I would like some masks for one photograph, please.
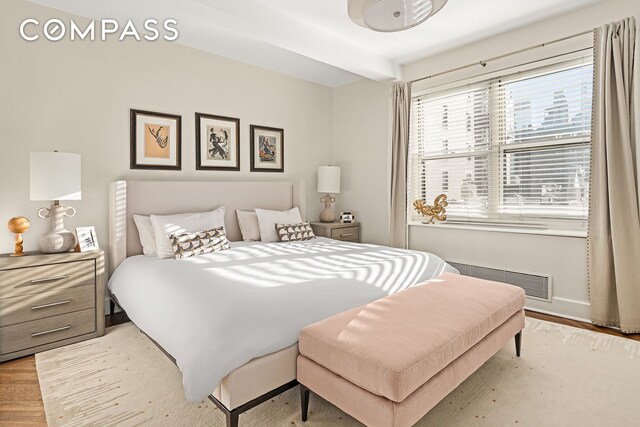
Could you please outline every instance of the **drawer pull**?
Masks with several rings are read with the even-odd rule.
[[[340,237],[346,237],[353,236],[354,233],[347,233],[343,234],[340,234]]]
[[[52,307],[60,305],[68,304],[72,301],[70,300],[64,300],[62,301],[54,302],[52,303],[34,306],[31,307],[32,310],[36,310],[45,308]]]
[[[49,330],[40,332],[35,332],[31,334],[33,338],[34,337],[40,336],[44,335],[69,329],[71,328],[71,325],[66,325],[66,326]]]
[[[34,284],[49,282],[68,278],[70,277],[67,273],[63,275],[53,276],[49,277],[31,280],[31,283]]]

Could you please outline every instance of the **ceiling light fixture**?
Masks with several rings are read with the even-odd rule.
[[[348,14],[351,19],[360,26],[381,32],[393,32],[405,30],[416,26],[425,21],[436,13],[446,4],[447,0],[348,0]]]

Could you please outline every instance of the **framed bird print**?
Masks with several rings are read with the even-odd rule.
[[[130,169],[181,170],[181,116],[149,111],[130,109]]]
[[[250,135],[251,139],[250,144],[251,155],[250,160],[250,171],[255,172],[284,172],[284,130],[282,129],[263,126],[250,125]]]
[[[235,118],[196,113],[196,170],[240,171],[240,120]]]

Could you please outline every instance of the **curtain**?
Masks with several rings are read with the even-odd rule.
[[[391,174],[390,245],[394,247],[406,248],[407,244],[406,228],[407,206],[407,161],[409,142],[409,130],[411,95],[411,82],[395,84],[392,89],[392,137]]]
[[[588,242],[588,257],[589,291],[592,321],[597,324],[607,326],[618,326],[626,333],[640,332],[640,223],[639,162],[640,98],[640,47],[634,18],[629,18],[595,29],[595,57],[591,191]]]

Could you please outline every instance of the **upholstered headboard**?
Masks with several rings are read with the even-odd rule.
[[[208,211],[222,206],[226,206],[225,227],[229,240],[234,241],[242,240],[237,220],[236,209],[249,210],[256,208],[283,210],[297,206],[305,218],[305,198],[303,182],[266,181],[257,182],[243,181],[226,182],[214,181],[115,181],[110,184],[109,197],[109,263],[111,273],[126,257],[141,254],[142,250],[137,229],[131,215],[167,214]]]

